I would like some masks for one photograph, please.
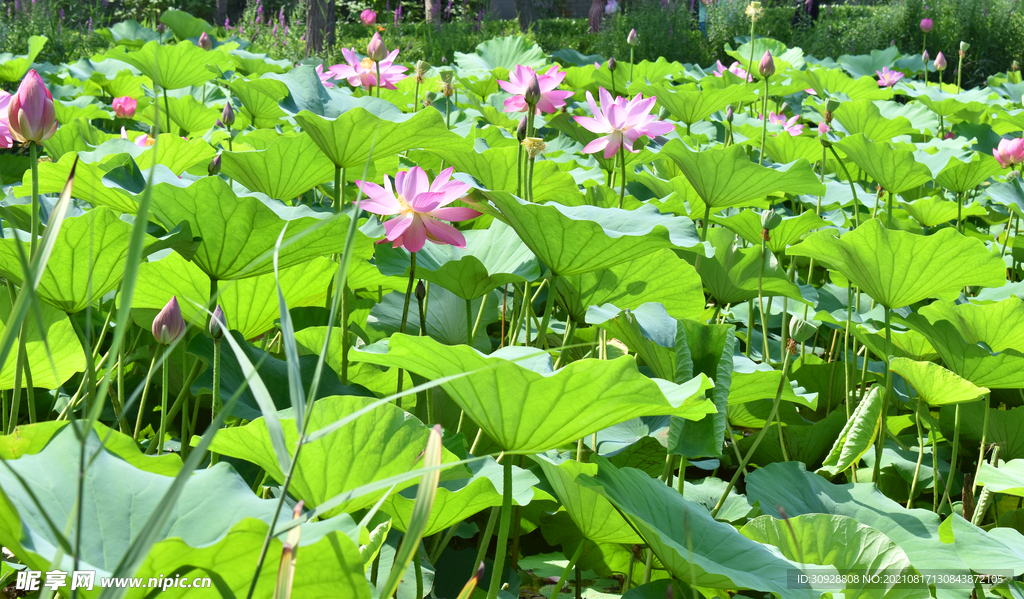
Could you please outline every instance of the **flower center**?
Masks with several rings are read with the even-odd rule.
[[[375,63],[371,58],[367,57],[361,61],[360,66],[366,70],[372,69]]]
[[[397,193],[396,198],[402,212],[408,212],[413,210],[409,205],[405,199],[403,195]]]

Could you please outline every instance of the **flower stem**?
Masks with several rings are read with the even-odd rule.
[[[559,593],[566,581],[571,570],[582,555],[585,544],[585,539],[581,538],[578,546],[572,557],[563,570],[557,583],[549,599],[557,599]]]
[[[40,204],[39,200],[38,181],[38,145],[34,142],[29,142],[30,161],[30,165],[32,185],[30,227],[30,252],[29,256],[30,260],[34,256],[37,243],[37,235],[39,227],[39,208]]]
[[[770,365],[770,353],[767,332],[768,321],[766,317],[762,289],[763,279],[766,257],[766,243],[762,236],[761,245],[761,256],[758,277],[758,305],[761,322],[762,341],[763,351],[762,362]]]
[[[620,152],[621,178],[622,176],[618,208],[622,210],[624,200],[626,184],[626,161],[624,141],[620,147]]]
[[[419,95],[419,81],[417,80],[415,84],[414,91],[414,100],[413,111],[414,113],[418,112],[419,104],[420,106]]]
[[[555,304],[555,299],[557,295],[556,288],[558,276],[554,271],[551,271],[551,275],[549,280],[547,304],[543,318],[538,332],[537,347],[547,349],[547,329]]]
[[[162,372],[161,409],[159,432],[155,440],[157,443],[157,455],[163,455],[163,439],[167,429],[167,404],[169,380],[169,356],[166,356],[167,352],[165,348],[164,352],[166,357],[161,368]]]
[[[165,114],[166,130],[167,134],[171,132],[170,119],[169,103],[166,92],[166,88],[161,88],[162,93],[164,101]]]
[[[886,343],[885,347],[886,355],[882,357],[886,365],[886,375],[885,382],[886,386],[885,395],[882,401],[882,409],[880,415],[880,424],[875,454],[875,461],[872,480],[877,484],[880,473],[882,453],[886,437],[887,415],[890,399],[893,393],[893,377],[889,362],[894,350],[891,338],[891,313],[887,307],[883,305],[884,315],[885,337]],[[865,354],[865,362],[867,362],[867,354]]]
[[[139,404],[135,428],[133,437],[138,442],[147,396],[148,396],[149,386],[157,356],[154,354],[145,380],[143,390]]]
[[[221,343],[220,339],[214,339],[214,347],[212,367],[212,376],[213,380],[212,387],[211,416],[211,422],[215,420],[221,408],[220,386],[221,374],[220,364],[221,360]],[[211,465],[216,464],[219,458],[218,454],[211,452],[210,457],[211,461]]]
[[[768,77],[765,77],[764,81],[765,85],[765,96],[763,100],[763,105],[762,116],[763,116],[761,141],[759,159],[759,165],[763,166],[764,151],[764,147],[766,139],[766,134],[768,119],[768,100],[769,84]]]
[[[375,62],[377,78],[376,76],[376,98],[380,98],[381,81],[380,68],[380,62]]]
[[[501,511],[498,536],[492,574],[487,599],[497,599],[504,572],[505,553],[508,547],[508,540],[511,521],[512,477],[512,458],[511,454],[504,454],[503,459],[503,499]]]
[[[411,252],[410,274],[407,289],[405,296],[401,322],[400,323],[400,333],[404,334],[406,329],[410,299],[413,293],[413,289],[415,280],[416,260],[417,252]],[[401,392],[403,381],[403,370],[399,369],[398,376],[398,388],[396,392]]]
[[[629,85],[633,79],[633,73],[634,53],[634,49],[632,46],[630,49],[630,60],[629,79],[627,82],[627,90]]]

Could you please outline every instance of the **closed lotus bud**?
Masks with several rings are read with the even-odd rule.
[[[367,55],[373,62],[381,62],[387,57],[388,51],[378,31],[374,35],[367,47]]]
[[[137,108],[137,101],[133,98],[125,96],[113,98],[112,105],[116,117],[124,119],[131,118],[134,116]]]
[[[631,29],[631,30],[627,37],[627,43],[631,46],[635,46],[638,42],[638,36],[635,29]]]
[[[922,59],[926,66],[927,66],[928,63],[930,59],[929,53],[925,49],[922,55]]]
[[[13,139],[23,143],[33,142],[38,144],[52,137],[57,127],[54,103],[50,92],[41,78],[35,70],[30,70],[23,79],[17,91],[10,99],[7,109],[8,128]]]
[[[223,109],[220,121],[226,128],[230,128],[234,124],[235,120],[235,113],[231,104],[229,100],[225,105]]]
[[[535,106],[539,101],[541,97],[541,91],[539,81],[536,73],[532,73],[523,96],[526,103],[531,106]]]
[[[734,119],[734,111],[733,106],[729,105],[726,110],[726,112],[725,117],[727,122],[732,123]]]
[[[935,67],[939,72],[944,71],[947,67],[947,61],[945,57],[941,51],[937,55],[934,62]]]
[[[186,325],[175,295],[167,304],[158,314],[153,322],[152,329],[152,333],[158,344],[165,345],[169,345],[179,340],[185,335]]]
[[[221,169],[221,155],[217,154],[211,161],[208,166],[208,174],[211,176],[217,175]]]
[[[799,343],[805,342],[813,336],[817,331],[817,327],[799,317],[794,316],[790,322],[789,328],[790,338]]]
[[[617,64],[614,58],[615,57],[612,57],[608,59],[607,64],[609,70],[613,72],[614,72],[617,66]]]
[[[422,280],[419,280],[416,287],[415,292],[415,296],[418,302],[422,302],[426,296],[426,289],[424,284]]]
[[[518,141],[522,142],[526,137],[527,133],[528,121],[528,117],[524,116],[521,120],[517,128],[516,135]]]
[[[159,23],[157,27],[157,31],[160,35],[164,34],[166,29],[165,24],[161,22],[162,23]]]
[[[770,209],[761,212],[761,220],[762,228],[769,231],[772,230],[781,224],[782,220],[782,216],[777,213],[774,210]]]
[[[223,311],[220,305],[218,304],[212,315],[209,325],[209,332],[215,340],[220,340],[224,335],[227,329],[226,319]]]
[[[225,126],[221,119],[219,118],[218,118],[215,124],[215,127],[220,128],[225,128]]]
[[[212,49],[213,45],[212,41],[208,33],[203,31],[199,38],[199,47],[207,51]]]
[[[933,23],[932,19],[928,18],[923,18],[920,23],[920,28],[922,32],[927,33],[931,31],[933,27]]]
[[[775,72],[775,66],[773,58],[770,51],[766,51],[759,64],[758,67],[759,74],[764,78],[770,78]]]

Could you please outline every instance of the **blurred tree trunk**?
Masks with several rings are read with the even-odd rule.
[[[523,34],[527,32],[532,21],[532,0],[514,0],[513,3],[518,16],[520,30]]]
[[[601,23],[604,13],[606,3],[605,0],[592,0],[592,4],[589,13],[590,33],[596,33],[600,31]]]
[[[323,51],[325,46],[333,46],[335,35],[335,12],[333,0],[308,0],[307,6],[306,33],[306,55],[311,56]]]
[[[227,16],[227,7],[228,3],[227,0],[216,0],[215,7],[215,20],[214,27],[223,27]]]
[[[427,22],[434,22],[435,20],[439,20],[440,12],[440,0],[425,0],[425,16]]]

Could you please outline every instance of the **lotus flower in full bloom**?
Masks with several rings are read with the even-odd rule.
[[[172,298],[158,314],[154,320],[152,326],[152,333],[158,344],[165,345],[170,345],[179,340],[184,336],[186,329],[186,324],[183,318],[176,296],[172,296]]]
[[[445,221],[455,222],[472,219],[481,214],[477,210],[463,207],[446,207],[451,203],[464,196],[470,188],[467,184],[451,180],[453,168],[444,169],[431,183],[423,168],[414,167],[408,171],[398,171],[393,187],[389,177],[384,176],[384,186],[365,181],[356,181],[356,185],[367,195],[368,199],[362,201],[361,208],[378,215],[395,216],[384,223],[386,237],[384,241],[392,242],[395,248],[404,247],[411,252],[417,252],[423,248],[427,240],[440,245],[450,245],[461,248],[466,248],[466,240],[462,233]]]
[[[7,109],[7,126],[13,139],[22,143],[40,143],[50,138],[55,133],[57,126],[54,103],[50,92],[41,78],[35,70],[30,70],[21,83],[17,91],[10,99]]]
[[[360,14],[360,20],[364,26],[372,26],[376,24],[377,14],[374,10],[370,9],[364,9]]]
[[[602,87],[599,88],[600,108],[596,105],[590,91],[586,95],[587,101],[594,117],[578,116],[574,117],[577,122],[587,130],[604,135],[592,141],[583,149],[583,153],[593,153],[604,150],[604,159],[611,159],[622,147],[634,154],[640,150],[633,150],[633,143],[640,137],[645,136],[651,138],[671,132],[675,128],[672,123],[661,121],[649,114],[656,101],[655,97],[644,99],[641,93],[632,99],[617,96],[613,101],[610,93]]]
[[[1024,163],[1024,138],[1019,138],[1015,139],[1001,139],[996,149],[993,150],[993,154],[1003,168],[1012,168],[1020,164]]]
[[[329,69],[325,72],[322,65],[317,65],[315,68],[317,74],[321,82],[325,87],[330,88],[334,88],[334,83],[331,81],[335,76],[334,72]]]
[[[739,62],[735,60],[727,70],[721,61],[717,61],[716,70],[712,73],[717,77],[723,77],[726,71],[730,72],[739,77],[748,81],[752,81],[753,79],[746,70],[742,68]]]
[[[558,85],[564,80],[566,74],[560,71],[560,67],[556,64],[542,74],[527,66],[518,65],[510,74],[509,81],[498,81],[499,86],[505,91],[514,95],[504,101],[504,112],[525,112],[528,108],[525,95],[535,76],[539,87],[540,93],[536,105],[536,114],[547,113],[553,113],[565,106],[567,100],[573,96],[573,91],[557,90]]]
[[[893,87],[898,81],[904,77],[904,73],[899,71],[891,70],[887,67],[883,67],[882,71],[876,71],[876,74],[879,78],[878,83],[880,87]]]
[[[154,145],[155,140],[146,134],[142,134],[135,138],[133,142],[136,145],[143,148],[148,147]],[[121,127],[120,137],[127,140],[129,139],[125,127]]]
[[[784,114],[781,113],[769,112],[769,123],[774,124],[781,125],[786,132],[793,136],[799,136],[802,132],[805,125],[797,123],[799,116],[795,115],[787,120]]]
[[[116,117],[124,119],[131,118],[134,116],[137,108],[137,100],[131,97],[124,96],[126,97],[118,97],[113,99],[112,106]]]
[[[0,149],[12,147],[13,141],[8,125],[7,120],[8,110],[7,111],[12,95],[0,89]]]
[[[405,73],[407,67],[392,64],[399,53],[399,49],[392,50],[384,59],[376,64],[372,58],[367,57],[360,60],[354,50],[347,48],[342,48],[342,54],[348,64],[338,64],[330,67],[329,70],[332,76],[337,79],[345,79],[352,87],[363,87],[368,91],[377,85],[377,69],[379,64],[381,84],[385,89],[396,89],[395,83],[407,77]]]

